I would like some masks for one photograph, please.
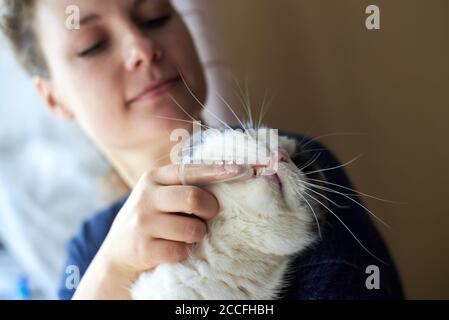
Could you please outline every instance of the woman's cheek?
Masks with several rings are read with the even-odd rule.
[[[205,81],[203,72],[196,48],[189,30],[184,22],[181,18],[177,18],[170,31],[171,32],[169,36],[167,36],[167,45],[170,49],[169,51],[177,65],[180,66],[184,76],[190,85],[192,85],[198,95],[202,95],[205,90]]]
[[[87,132],[88,130],[90,136],[96,140],[106,140],[109,136],[113,135],[117,132],[123,131],[122,129],[126,127],[124,123],[122,113],[120,110],[117,99],[110,99],[114,97],[113,93],[108,95],[96,90],[79,88],[78,93],[73,93],[77,96],[70,101],[76,101],[74,108],[74,112],[78,122]]]

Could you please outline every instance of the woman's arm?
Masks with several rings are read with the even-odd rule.
[[[109,263],[100,254],[95,257],[84,275],[73,297],[73,300],[127,300],[131,299],[130,293],[130,289],[132,285],[137,278],[138,274],[134,273],[130,270],[119,270]]]

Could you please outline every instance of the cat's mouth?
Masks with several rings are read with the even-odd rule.
[[[261,178],[265,179],[270,183],[276,184],[282,191],[282,183],[277,172],[274,171],[265,166],[253,166],[252,168],[253,172],[253,176],[256,178]]]
[[[282,182],[279,176],[279,164],[287,162],[288,157],[283,151],[278,151],[272,158],[268,164],[269,165],[258,165],[252,166],[254,177],[258,178],[262,178],[266,179],[270,183],[276,185],[282,192]]]

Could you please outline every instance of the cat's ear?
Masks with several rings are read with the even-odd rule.
[[[281,147],[290,157],[295,153],[297,148],[297,144],[295,140],[284,136],[279,136],[279,147]]]

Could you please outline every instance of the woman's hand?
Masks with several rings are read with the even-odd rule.
[[[83,278],[75,294],[74,299],[130,299],[129,287],[137,280],[140,273],[151,270],[163,263],[177,263],[187,258],[188,252],[192,245],[202,240],[207,231],[206,221],[215,217],[219,210],[219,205],[215,197],[211,194],[197,186],[230,179],[241,175],[246,171],[244,167],[233,165],[214,165],[210,166],[200,165],[185,166],[184,177],[187,186],[182,185],[179,176],[179,166],[171,165],[156,169],[144,175],[139,181],[113,223],[109,233]]]

